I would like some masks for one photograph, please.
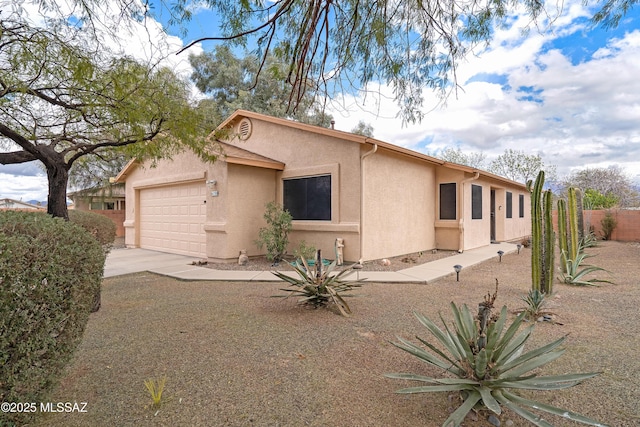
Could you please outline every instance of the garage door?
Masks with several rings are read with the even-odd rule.
[[[144,189],[140,191],[140,247],[148,249],[200,257],[206,257],[206,242],[204,228],[206,213],[206,186],[204,181],[200,182]]]

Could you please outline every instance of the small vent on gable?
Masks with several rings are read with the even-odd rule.
[[[252,132],[252,124],[250,119],[248,118],[243,118],[239,124],[238,129],[239,137],[241,140],[245,140],[249,138]]]

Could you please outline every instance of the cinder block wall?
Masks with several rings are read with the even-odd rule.
[[[612,209],[610,211],[617,221],[617,225],[612,234],[611,239],[617,241],[640,241],[640,210],[624,210]],[[588,210],[583,211],[585,227],[593,226],[597,237],[601,238],[603,234],[602,231],[601,221],[609,210]],[[553,211],[553,218],[554,226],[557,231],[557,211]]]

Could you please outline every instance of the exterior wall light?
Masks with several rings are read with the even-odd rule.
[[[217,197],[219,194],[218,190],[215,188],[217,184],[217,181],[215,180],[207,180],[206,183],[207,186],[210,191],[211,196],[213,197]]]

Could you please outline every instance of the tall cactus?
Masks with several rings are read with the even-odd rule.
[[[540,291],[540,287],[542,280],[543,269],[542,265],[544,261],[543,254],[543,240],[542,231],[543,227],[542,216],[542,189],[544,181],[544,171],[540,171],[537,177],[531,192],[531,198],[532,244],[532,256],[531,260],[532,270],[532,289]]]
[[[544,238],[544,274],[540,291],[546,294],[551,294],[552,292],[554,274],[555,260],[555,232],[553,228],[552,218],[553,204],[553,195],[551,190],[545,191],[543,196],[544,206],[544,228],[543,232]]]
[[[583,196],[582,191],[577,187],[575,191],[576,193],[576,200],[577,208],[576,212],[577,214],[578,230],[579,242],[583,243],[585,236],[584,218],[583,211]]]
[[[532,248],[532,289],[537,290],[543,293],[551,293],[552,289],[554,273],[554,255],[555,235],[552,224],[552,193],[549,191],[544,192],[544,197],[542,189],[544,182],[544,171],[540,171],[537,177],[531,194]]]
[[[570,259],[575,260],[577,257],[579,251],[580,237],[578,229],[578,207],[576,195],[576,189],[571,186],[568,190],[568,209],[569,231],[570,244],[569,247],[569,253]]]
[[[563,199],[559,199],[557,203],[558,211],[558,244],[560,251],[561,255],[563,258],[561,265],[563,272],[567,272],[565,270],[566,266],[564,262],[564,257],[568,256],[568,246],[567,223],[567,212],[566,201]]]

